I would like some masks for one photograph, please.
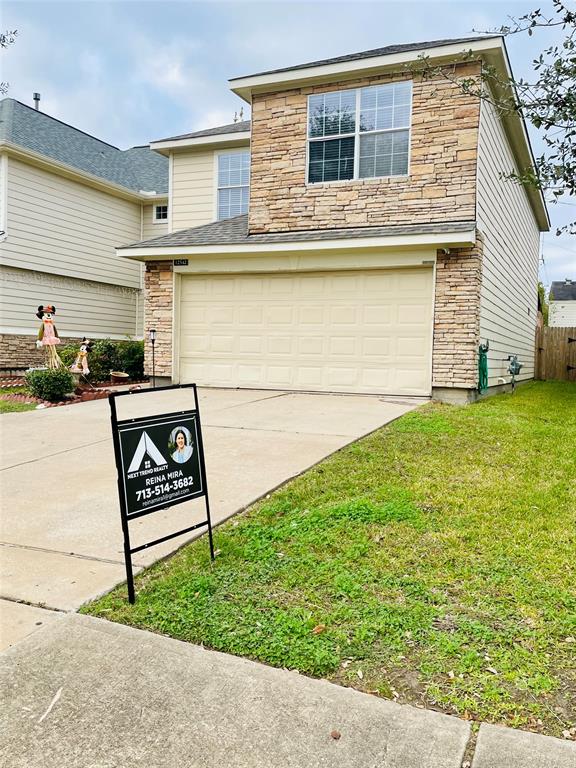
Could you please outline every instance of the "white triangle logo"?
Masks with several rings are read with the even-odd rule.
[[[131,463],[128,469],[128,473],[137,472],[140,468],[144,456],[147,455],[159,466],[167,464],[167,462],[146,432],[144,431],[142,434],[138,445]]]

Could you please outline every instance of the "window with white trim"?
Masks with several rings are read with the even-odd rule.
[[[412,91],[411,80],[381,85],[322,94],[316,94],[308,96],[308,183],[408,175]]]
[[[249,192],[250,151],[239,151],[237,152],[226,152],[218,155],[218,167],[217,216],[219,220],[237,216],[248,212]]]
[[[162,205],[154,205],[153,214],[153,223],[159,223],[167,221],[168,217],[168,204]]]

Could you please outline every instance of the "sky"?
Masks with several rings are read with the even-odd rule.
[[[300,2],[268,0],[264,2],[218,2],[116,0],[110,3],[91,0],[29,2],[4,0],[1,7],[0,29],[18,29],[16,43],[0,53],[1,80],[10,82],[9,96],[33,106],[32,92],[41,92],[41,110],[122,149],[166,137],[232,122],[235,114],[244,108],[244,118],[249,118],[249,106],[229,91],[228,78],[393,44],[467,36],[494,30],[538,6],[552,15],[552,3],[521,0],[388,1]],[[568,277],[576,278],[576,236],[555,236],[556,229],[576,218],[576,199],[549,206],[552,230],[543,236],[541,278],[545,284]],[[530,77],[533,58],[562,34],[558,31],[542,30],[533,35],[508,36],[507,45],[515,77]],[[530,131],[535,155],[544,149],[536,132]]]

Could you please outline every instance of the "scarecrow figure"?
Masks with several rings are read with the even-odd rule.
[[[78,354],[70,370],[74,373],[78,373],[86,376],[90,373],[88,365],[88,354],[91,350],[92,346],[91,342],[84,336]]]
[[[53,321],[53,316],[56,311],[54,305],[40,305],[36,314],[38,318],[42,320],[42,324],[39,331],[36,346],[39,348],[46,347],[46,360],[48,368],[56,369],[64,366],[55,348],[55,346],[61,343],[58,333]]]

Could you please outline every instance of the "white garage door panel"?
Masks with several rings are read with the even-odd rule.
[[[180,296],[180,380],[215,386],[237,386],[283,388],[324,391],[426,395],[430,393],[432,293],[432,269],[406,269],[358,272],[207,276],[182,276]]]

